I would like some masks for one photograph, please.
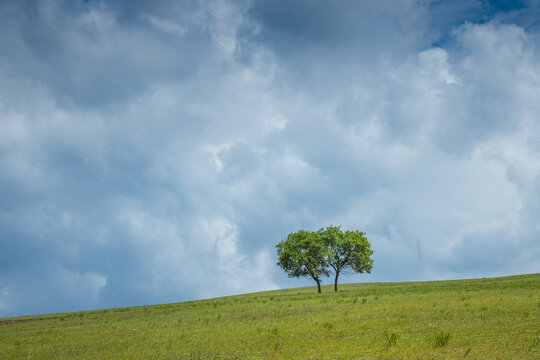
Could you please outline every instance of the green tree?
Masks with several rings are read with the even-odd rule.
[[[316,235],[316,233],[304,230],[297,231],[299,232],[289,234],[286,239],[281,242],[277,245],[278,265],[287,273],[289,277],[305,277],[309,276],[317,283],[318,289],[318,293],[322,293],[320,284],[323,276],[329,276],[326,260],[328,257],[328,250],[322,238]]]
[[[317,231],[317,237],[324,243],[327,248],[327,253],[326,263],[334,270],[335,278],[335,285],[334,290],[337,291],[338,278],[341,273],[345,274],[353,272],[358,273],[370,273],[373,266],[373,261],[371,258],[373,251],[363,232],[357,230],[353,231],[342,231],[340,227],[332,226],[328,226]]]

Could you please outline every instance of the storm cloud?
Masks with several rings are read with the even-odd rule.
[[[3,1],[0,5],[0,316],[6,316],[161,303],[312,284],[307,280],[288,279],[276,265],[275,244],[291,232],[334,224],[365,231],[375,251],[373,274],[346,277],[342,281],[390,281],[465,278],[539,272],[540,260],[540,3],[536,1],[344,1],[339,3],[318,1],[30,1]]]

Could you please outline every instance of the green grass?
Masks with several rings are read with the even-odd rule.
[[[441,332],[435,336],[434,341],[434,345],[437,347],[443,347],[447,345],[450,339],[450,333],[448,330],[447,332],[443,331]]]
[[[113,309],[39,316],[40,320],[12,321],[0,320],[0,358],[71,359],[384,359],[540,359],[540,273],[499,278],[428,282],[352,284],[341,285],[339,293],[334,293],[332,286],[324,286],[322,294],[317,294],[314,287],[272,291],[205,300],[162,305]]]

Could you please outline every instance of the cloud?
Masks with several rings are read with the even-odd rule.
[[[73,2],[53,0],[37,3],[3,2],[0,12],[0,316],[159,303],[310,284],[309,280],[289,279],[275,264],[275,245],[290,232],[333,224],[365,231],[375,250],[375,267],[372,275],[347,277],[344,281],[382,281],[504,275],[538,271],[540,149],[538,31],[522,6],[535,10],[535,3],[515,7],[487,2],[400,2],[369,4],[350,2],[329,6],[323,3],[285,2]]]

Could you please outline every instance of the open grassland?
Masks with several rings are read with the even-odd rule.
[[[273,291],[182,303],[59,314],[11,319],[0,319],[0,358],[71,359],[375,359],[540,359],[540,273],[499,278],[428,282],[352,284],[341,285],[338,294],[329,286],[325,286],[321,295],[313,287]]]

